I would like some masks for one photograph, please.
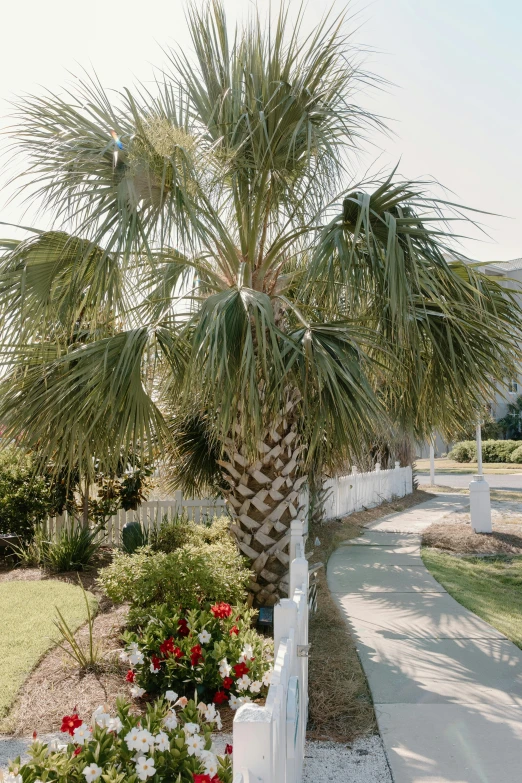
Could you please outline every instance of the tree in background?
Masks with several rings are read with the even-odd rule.
[[[95,79],[78,79],[69,92],[21,99],[13,136],[15,149],[29,161],[24,178],[25,193],[54,214],[55,229],[6,246],[0,269],[0,306],[5,377],[0,390],[0,416],[7,428],[61,469],[77,466],[83,476],[93,477],[95,458],[106,472],[139,442],[144,460],[168,453],[201,483],[223,484],[233,518],[231,528],[255,573],[250,586],[258,603],[274,603],[286,591],[290,522],[304,514],[298,499],[311,465],[320,471],[354,460],[383,435],[424,437],[436,427],[443,431],[462,425],[491,394],[497,379],[513,375],[513,356],[519,335],[513,294],[461,259],[448,264],[449,220],[463,217],[456,207],[428,198],[425,186],[391,177],[350,185],[350,160],[368,126],[380,124],[355,103],[358,92],[368,81],[339,19],[328,17],[308,38],[288,17],[288,6],[268,22],[255,15],[231,36],[221,3],[215,0],[202,8],[190,6],[188,18],[195,59],[178,49],[170,53],[170,65],[153,86],[110,96]],[[82,340],[70,339],[82,321],[89,325]]]

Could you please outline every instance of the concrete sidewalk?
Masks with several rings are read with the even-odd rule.
[[[421,530],[470,501],[466,496],[443,494],[428,502],[373,523],[363,537],[340,546],[328,562],[328,583],[350,625],[373,697],[379,726],[395,783],[514,783],[522,780],[522,651],[491,626],[458,604],[427,571],[420,557]]]

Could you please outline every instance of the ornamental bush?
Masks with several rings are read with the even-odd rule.
[[[251,628],[255,612],[245,607],[231,607],[228,603],[220,602],[207,609],[184,612],[171,612],[165,607],[159,607],[155,615],[134,633],[128,632],[124,635],[127,647],[121,658],[130,664],[126,679],[137,686],[139,694],[155,695],[169,689],[192,695],[196,691],[199,698],[219,704],[228,702],[233,709],[254,698],[265,695],[269,685],[272,667],[273,644]]]
[[[513,440],[494,440],[491,439],[482,441],[482,449],[483,461],[486,463],[502,463],[511,462],[513,453],[516,449],[522,446],[522,442]],[[448,454],[448,458],[453,459],[459,462],[467,462],[476,461],[477,457],[476,446],[476,441],[463,441],[456,444]]]
[[[229,754],[218,758],[213,751],[211,732],[213,728],[220,725],[220,717],[214,705],[197,704],[171,693],[147,706],[146,714],[142,716],[131,715],[130,705],[121,700],[117,703],[116,716],[112,717],[100,706],[93,714],[89,726],[75,712],[63,718],[61,730],[70,734],[70,742],[62,744],[35,741],[28,751],[29,761],[22,764],[19,757],[10,763],[8,776],[4,776],[4,783],[32,783],[57,781],[71,783],[87,783],[98,780],[102,783],[136,783],[150,779],[157,783],[232,783],[232,767]]]
[[[48,484],[44,478],[34,475],[30,458],[13,447],[0,453],[0,533],[17,534],[25,543],[32,538],[36,526],[44,521],[47,517],[51,508],[51,494]]]
[[[466,462],[470,462],[476,460],[476,445],[475,441],[463,441],[455,444],[448,454],[448,458],[461,463]]]
[[[511,454],[510,461],[514,463],[522,463],[522,445],[519,445]]]
[[[112,563],[100,572],[99,584],[111,600],[116,603],[129,602],[132,606],[144,608],[163,603],[172,609],[194,609],[206,604],[224,600],[232,604],[240,603],[244,600],[245,590],[250,574],[241,555],[227,532],[223,535],[223,524],[208,527],[198,543],[187,543],[170,553],[156,552],[150,547],[143,547],[132,555],[116,552]]]

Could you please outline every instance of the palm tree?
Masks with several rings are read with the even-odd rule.
[[[309,468],[351,459],[384,432],[422,434],[458,425],[489,397],[496,379],[511,375],[518,332],[513,314],[517,306],[510,292],[461,259],[448,263],[445,257],[451,237],[448,220],[463,218],[461,209],[429,198],[424,186],[390,177],[347,187],[350,157],[369,123],[380,124],[355,104],[356,93],[366,81],[339,19],[328,18],[308,38],[301,35],[302,14],[290,25],[287,6],[270,25],[255,16],[230,39],[222,4],[215,0],[201,10],[192,5],[187,13],[196,62],[182,51],[170,52],[170,64],[153,89],[142,87],[110,97],[94,77],[77,80],[70,93],[25,97],[18,105],[13,145],[28,163],[21,187],[54,214],[54,230],[34,233],[21,243],[7,242],[0,269],[0,305],[4,375],[0,397],[0,418],[8,430],[59,467],[76,466],[89,478],[95,459],[109,470],[114,456],[139,448],[147,459],[173,450],[202,483],[222,482],[232,516],[231,528],[254,571],[251,588],[258,603],[272,603],[285,592],[290,524],[305,513],[299,498]],[[202,438],[222,475],[207,469]]]

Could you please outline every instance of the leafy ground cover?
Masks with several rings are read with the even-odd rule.
[[[522,649],[522,556],[499,556],[492,558],[471,557],[461,558],[424,547],[422,554],[425,565],[433,575],[458,602],[482,618],[503,633]]]
[[[0,583],[1,652],[0,661],[0,718],[4,716],[24,681],[42,657],[52,645],[52,638],[57,636],[53,621],[58,606],[71,628],[75,630],[86,621],[87,612],[82,592],[80,587],[56,580],[41,580],[35,581],[13,580]],[[91,595],[92,609],[96,609],[96,600]]]

